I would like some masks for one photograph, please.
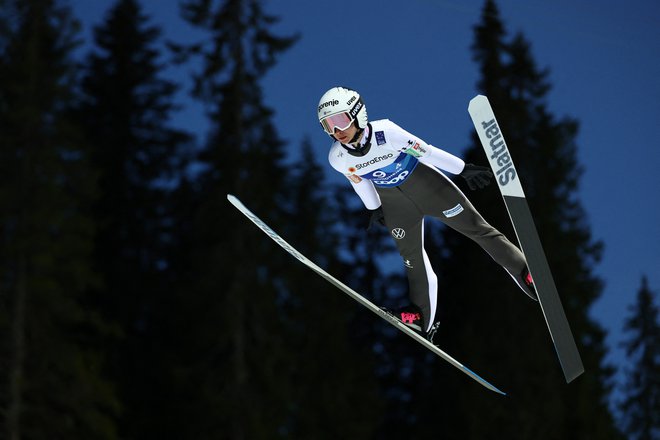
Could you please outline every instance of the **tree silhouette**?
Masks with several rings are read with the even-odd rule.
[[[78,98],[75,92],[76,66],[71,56],[78,27],[67,7],[54,0],[29,0],[25,1],[4,1],[0,10],[0,105],[0,220],[3,244],[0,248],[0,276],[2,288],[0,299],[0,381],[3,390],[0,394],[1,437],[16,440],[22,438],[117,439],[115,420],[119,405],[111,386],[103,376],[103,357],[95,342],[108,330],[96,309],[87,308],[89,287],[98,285],[99,280],[90,263],[93,246],[94,225],[91,219],[90,205],[94,197],[94,173],[90,165],[90,156],[71,110]]]
[[[179,61],[200,60],[193,74],[193,96],[205,105],[211,125],[205,144],[196,158],[198,172],[184,184],[189,190],[181,201],[190,213],[182,229],[187,241],[185,276],[178,287],[179,293],[176,304],[180,326],[171,335],[180,357],[172,365],[172,383],[176,393],[188,397],[172,405],[172,416],[164,429],[178,437],[268,438],[277,435],[288,412],[288,395],[295,386],[288,378],[296,365],[286,343],[288,338],[280,309],[282,269],[270,263],[285,258],[280,249],[264,237],[226,201],[226,194],[235,194],[253,211],[265,216],[275,229],[282,225],[286,175],[283,146],[272,121],[272,111],[264,104],[260,81],[281,54],[295,42],[295,37],[278,37],[270,30],[276,19],[264,12],[260,2],[248,0],[209,1],[187,0],[181,3],[181,16],[206,36],[198,42],[190,44],[171,43]]]
[[[116,324],[121,333],[104,342],[110,362],[110,373],[117,385],[127,416],[122,419],[122,434],[141,437],[140,433],[154,423],[165,394],[159,369],[154,369],[161,361],[163,347],[162,328],[168,325],[164,314],[172,292],[170,287],[174,269],[169,257],[177,243],[172,228],[176,217],[170,199],[172,190],[183,171],[182,149],[190,143],[188,135],[167,125],[174,109],[173,97],[177,86],[161,77],[162,60],[156,45],[162,31],[151,23],[136,0],[118,0],[107,13],[104,22],[94,29],[94,46],[85,60],[85,73],[81,81],[85,99],[78,112],[92,151],[92,159],[98,174],[98,196],[93,211],[96,228],[94,264],[104,283],[93,291],[96,305],[102,308],[105,317]]]
[[[625,323],[624,328],[630,338],[621,345],[625,348],[630,367],[627,371],[627,378],[623,390],[624,399],[620,404],[620,409],[623,415],[623,423],[624,431],[630,439],[639,440],[646,440],[657,439],[660,435],[660,414],[658,410],[660,406],[660,332],[659,307],[656,301],[656,297],[648,285],[648,278],[644,276],[635,302],[630,308],[630,314]]]

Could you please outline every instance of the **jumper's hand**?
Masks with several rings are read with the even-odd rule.
[[[471,191],[472,190],[480,189],[490,184],[490,181],[493,177],[493,175],[489,168],[466,163],[464,169],[460,174],[466,181]]]
[[[384,226],[385,226],[385,219],[383,211],[381,206],[374,210],[370,210],[371,214],[368,227],[367,226],[367,230],[371,230],[372,226],[378,223]]]

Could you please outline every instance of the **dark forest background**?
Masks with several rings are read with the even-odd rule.
[[[271,29],[275,20],[258,0],[180,0],[180,16],[205,37],[194,43],[169,38],[167,52],[161,49],[164,36],[137,0],[118,0],[95,30],[93,41],[81,42],[76,16],[64,0],[0,0],[0,439],[327,439],[407,438],[516,439],[657,439],[660,431],[660,358],[657,298],[644,278],[627,324],[626,350],[632,362],[621,402],[611,402],[616,366],[605,364],[604,330],[588,313],[601,292],[603,282],[594,275],[603,246],[590,232],[579,198],[581,167],[577,159],[579,121],[554,116],[547,108],[548,72],[538,67],[523,34],[507,38],[495,1],[486,0],[474,33],[472,53],[480,78],[476,88],[490,98],[515,159],[560,292],[572,292],[562,298],[587,371],[570,385],[565,384],[541,312],[477,246],[436,222],[428,222],[426,245],[441,282],[440,319],[439,345],[508,393],[507,398],[488,391],[367,312],[285,253],[238,213],[225,199],[233,193],[301,252],[340,279],[381,305],[395,306],[406,299],[406,282],[401,271],[386,271],[377,261],[395,250],[384,230],[364,231],[369,217],[348,186],[318,178],[332,171],[317,161],[310,140],[286,146],[272,121],[275,110],[264,103],[260,80],[302,35],[276,35]],[[194,99],[207,110],[210,133],[189,133],[174,127],[175,95],[182,86],[162,76],[167,63],[190,64]],[[515,238],[496,187],[468,194],[483,214],[510,238]],[[465,160],[485,163],[476,135],[466,141]],[[73,55],[83,45],[89,48],[82,59]]]

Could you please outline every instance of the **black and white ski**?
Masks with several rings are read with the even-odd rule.
[[[539,301],[567,383],[570,382],[585,371],[549,267],[524,193],[510,153],[487,97],[479,94],[470,101],[468,109],[478,135],[492,168],[520,245],[525,256],[536,287]]]
[[[303,255],[283,239],[245,206],[242,202],[232,195],[227,195],[227,199],[241,212],[272,239],[284,249],[301,262],[356,301],[422,345],[426,348],[458,369],[488,389],[505,396],[506,394],[482,378],[474,372],[450,356],[428,340],[410,328],[390,313],[382,309],[328,273]]]

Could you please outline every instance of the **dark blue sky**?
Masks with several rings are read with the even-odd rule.
[[[605,243],[604,258],[595,271],[606,283],[604,293],[591,312],[609,333],[610,361],[619,364],[623,358],[620,348],[623,323],[645,273],[653,290],[660,291],[660,72],[660,3],[656,0],[619,1],[553,0],[499,0],[500,15],[510,36],[521,31],[531,44],[532,54],[539,67],[550,69],[549,82],[554,86],[548,97],[549,108],[556,117],[568,116],[580,121],[579,160],[585,170],[578,195],[586,211],[594,238]],[[264,82],[266,103],[276,112],[275,119],[279,132],[294,153],[305,135],[312,141],[323,161],[330,144],[317,121],[315,109],[321,94],[332,85],[346,85],[361,91],[372,119],[388,118],[433,144],[460,156],[466,147],[472,127],[467,110],[468,101],[476,94],[477,71],[469,49],[473,39],[473,26],[479,22],[483,0],[410,0],[404,1],[360,0],[324,2],[296,0],[266,0],[265,11],[282,18],[275,30],[281,34],[301,33],[301,40],[279,60]],[[163,26],[167,36],[186,36],[195,34],[178,16],[177,0],[143,0],[147,13],[152,15],[152,23]],[[110,0],[71,0],[75,12],[84,22],[86,36],[114,2]],[[195,103],[185,103],[186,109],[179,114],[176,124],[203,135],[207,123]],[[167,75],[186,75],[184,70],[168,70]]]

